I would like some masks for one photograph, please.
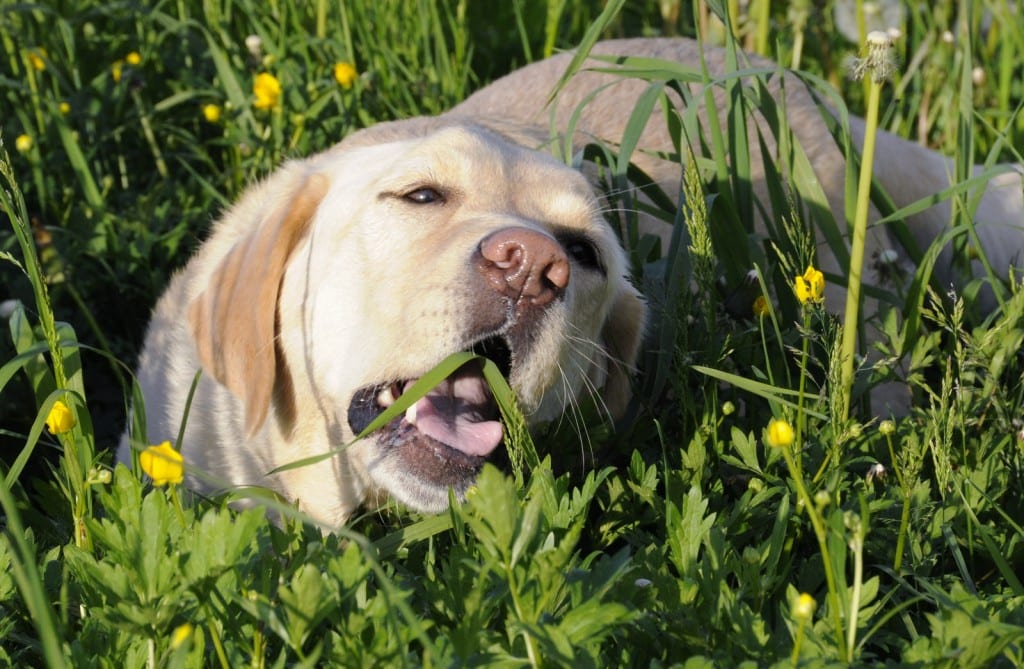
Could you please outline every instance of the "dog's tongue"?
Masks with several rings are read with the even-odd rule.
[[[493,412],[493,406],[488,389],[480,371],[470,366],[457,372],[445,380],[407,410],[406,420],[417,427],[420,432],[450,447],[470,455],[483,457],[488,455],[500,444],[503,434],[501,422],[486,417]]]

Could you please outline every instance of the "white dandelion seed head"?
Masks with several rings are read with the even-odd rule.
[[[869,47],[882,47],[887,48],[892,45],[892,39],[887,31],[879,30],[869,32],[866,38]]]
[[[887,471],[885,467],[880,463],[874,463],[868,470],[865,477],[867,482],[870,483],[877,479],[882,480],[886,477]]]
[[[260,36],[253,34],[249,34],[244,41],[247,51],[256,59],[260,59],[262,56],[262,40]]]

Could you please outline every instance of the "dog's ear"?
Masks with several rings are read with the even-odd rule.
[[[189,309],[189,324],[203,370],[226,387],[244,403],[247,434],[252,435],[265,422],[276,387],[286,386],[291,380],[277,378],[282,372],[276,343],[278,295],[286,266],[293,251],[303,238],[328,186],[327,177],[315,174],[302,180],[281,204],[268,210],[234,246],[215,269],[205,290],[194,300]]]
[[[631,382],[644,331],[646,315],[646,303],[632,285],[625,283],[620,289],[602,331],[602,338],[610,360],[608,366],[603,395],[604,402],[613,418],[620,418],[625,411],[632,396]]]

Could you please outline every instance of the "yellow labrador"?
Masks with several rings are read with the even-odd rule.
[[[210,237],[174,280],[156,307],[139,364],[138,377],[146,402],[148,432],[137,443],[176,439],[194,373],[203,369],[180,446],[189,469],[211,477],[190,477],[190,484],[204,491],[222,484],[270,486],[326,527],[340,525],[365,501],[387,494],[416,509],[437,512],[446,506],[450,488],[460,497],[472,483],[481,464],[501,447],[502,427],[478,367],[460,369],[399,419],[327,461],[270,475],[274,468],[346,445],[414,381],[452,352],[474,350],[500,361],[531,425],[557,418],[588,393],[597,392],[612,416],[621,411],[629,399],[629,371],[638,355],[645,305],[627,279],[626,257],[601,213],[600,198],[586,178],[537,149],[548,137],[550,117],[543,104],[569,59],[559,56],[525,68],[489,86],[446,115],[382,124],[356,133],[324,153],[289,163],[251,190],[216,224]],[[899,202],[941,190],[948,181],[946,160],[912,144],[888,137],[879,156],[880,177]],[[837,213],[842,211],[843,161],[807,93],[795,85],[786,93],[790,121]],[[619,140],[641,82],[620,81],[604,89],[582,112],[578,139]],[[1012,174],[982,201],[983,215],[1015,225],[1012,247],[989,245],[997,264],[1008,264],[1020,246],[1021,180]],[[699,63],[696,43],[686,40],[629,40],[598,44],[596,52],[652,56]],[[594,72],[574,78],[556,103],[555,125],[560,128],[589,93],[614,80]],[[640,156],[641,166],[672,193],[678,188],[679,166]],[[942,231],[945,216],[940,206],[913,224],[925,243]],[[664,150],[672,146],[660,123],[650,123],[641,145]],[[710,48],[706,54],[713,69],[722,67],[722,53]],[[754,191],[763,197],[763,172],[756,173]],[[126,433],[119,456],[131,457]]]
[[[419,510],[438,511],[446,507],[450,488],[461,496],[502,440],[502,425],[478,367],[462,368],[397,420],[330,460],[267,476],[276,467],[347,444],[415,380],[453,352],[477,350],[500,361],[531,423],[555,419],[588,388],[602,388],[607,409],[616,413],[627,400],[629,370],[639,345],[644,306],[628,279],[626,261],[588,183],[579,173],[484,126],[442,118],[383,124],[360,132],[325,153],[287,164],[247,194],[218,223],[193,260],[175,278],[156,308],[137,373],[146,401],[148,442],[176,438],[194,373],[202,367],[181,447],[187,465],[227,484],[259,484],[275,489],[326,527],[342,523],[367,497],[382,491]],[[120,457],[130,455],[125,438]],[[204,490],[202,477],[189,482]]]

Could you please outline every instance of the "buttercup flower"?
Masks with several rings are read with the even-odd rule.
[[[173,630],[170,643],[171,650],[175,650],[182,646],[187,641],[190,639],[193,633],[193,625],[189,623],[184,623]]]
[[[253,92],[255,96],[254,106],[258,109],[270,109],[276,107],[278,104],[281,92],[281,86],[279,80],[271,74],[267,73],[259,73],[256,78],[253,87]]]
[[[216,123],[220,120],[222,111],[220,106],[215,104],[207,104],[202,107],[202,113],[205,120],[210,123]]]
[[[801,593],[794,602],[792,610],[793,617],[799,621],[806,622],[811,618],[816,608],[816,603],[813,597],[809,594],[805,593]]]
[[[139,65],[142,59],[140,54],[136,51],[132,51],[125,56],[125,62],[130,65],[135,66]]]
[[[771,419],[768,425],[766,439],[768,445],[774,448],[789,448],[793,443],[795,438],[795,434],[792,426],[785,419]]]
[[[15,141],[15,147],[18,152],[24,154],[28,153],[34,147],[34,141],[31,135],[23,134],[17,137]]]
[[[32,49],[26,54],[30,65],[37,71],[42,71],[46,69],[46,61],[47,53],[45,49],[40,47],[41,48]]]
[[[71,109],[70,104],[65,101],[61,101],[58,106],[59,110],[62,115],[66,115],[70,113]]]
[[[809,302],[816,303],[823,301],[824,277],[822,272],[809,265],[804,274],[795,278],[794,283],[794,291],[801,304],[805,304]]]
[[[770,307],[767,298],[763,295],[759,295],[754,301],[752,307],[754,315],[759,318],[766,316],[770,313]]]
[[[150,446],[140,453],[139,458],[140,465],[144,472],[153,480],[153,484],[157,486],[180,484],[183,480],[183,459],[180,453],[173,448],[168,440],[160,444]]]
[[[344,88],[350,88],[358,77],[358,73],[353,65],[347,62],[339,62],[334,65],[333,72],[335,80]]]
[[[116,60],[111,66],[111,72],[112,78],[116,84],[118,82],[121,80],[124,63],[122,60]]]
[[[67,405],[62,400],[57,400],[48,413],[45,423],[49,431],[54,435],[66,433],[74,427],[75,423],[74,415]]]

